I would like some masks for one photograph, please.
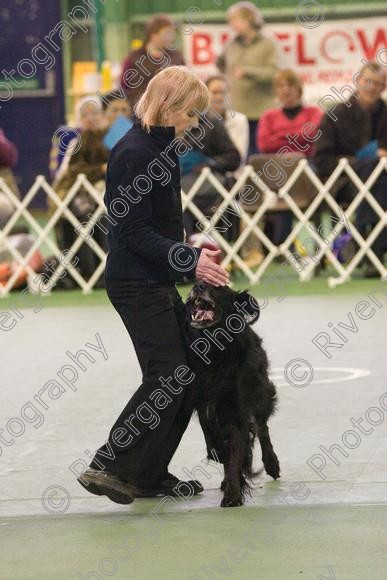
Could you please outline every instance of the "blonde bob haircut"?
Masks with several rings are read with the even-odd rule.
[[[149,83],[145,91],[137,103],[134,107],[135,115],[139,118],[144,129],[149,132],[151,126],[166,126],[166,117],[169,112],[173,112],[180,113],[184,111],[191,111],[195,110],[199,112],[205,111],[209,106],[209,99],[208,90],[204,82],[199,79],[197,75],[184,66],[172,66],[161,71],[155,75]]]
[[[264,20],[262,15],[260,11],[256,5],[249,1],[242,1],[231,5],[227,11],[228,20],[232,20],[234,18],[240,18],[249,22],[252,28],[260,29],[264,24]]]

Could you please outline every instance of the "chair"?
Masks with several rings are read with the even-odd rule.
[[[248,164],[252,166],[254,170],[262,180],[264,184],[274,192],[277,193],[282,186],[286,183],[297,167],[297,161],[304,158],[302,156],[288,155],[278,156],[274,154],[259,155],[251,155],[248,160]],[[308,207],[317,193],[317,189],[303,171],[289,192],[290,195],[301,209]],[[277,202],[267,211],[285,211],[290,209],[285,200],[278,198]],[[248,212],[254,213],[262,202],[262,195],[256,202],[251,204],[241,202],[243,209]],[[274,164],[286,175],[286,181],[282,183],[282,178],[276,177],[271,177]],[[254,189],[255,193],[261,191],[251,178],[248,182]],[[269,162],[274,162],[272,168],[268,168]],[[291,165],[289,161],[294,160]]]

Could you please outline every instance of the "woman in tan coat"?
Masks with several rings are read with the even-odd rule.
[[[228,77],[230,85],[230,96],[233,109],[245,114],[249,120],[250,134],[249,154],[257,152],[255,143],[257,127],[260,116],[268,108],[273,106],[273,78],[278,68],[278,58],[276,45],[273,41],[263,35],[261,30],[264,23],[262,15],[256,6],[251,2],[238,2],[230,7],[227,13],[229,23],[236,35],[226,46],[223,52],[219,57],[216,64],[220,71]]]

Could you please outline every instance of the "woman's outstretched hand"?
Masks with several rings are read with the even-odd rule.
[[[215,263],[214,258],[220,254],[221,250],[210,250],[203,247],[196,268],[195,275],[197,279],[202,280],[214,286],[223,286],[228,284],[230,280],[229,275],[222,267]]]

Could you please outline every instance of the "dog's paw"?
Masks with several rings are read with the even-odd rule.
[[[222,500],[220,505],[222,506],[220,507],[231,507],[242,506],[244,502],[243,503],[243,499],[241,495],[237,496],[229,496],[225,495]]]
[[[273,453],[273,455],[269,457],[269,458],[265,460],[264,465],[266,473],[272,477],[274,479],[278,479],[280,476],[280,466],[279,461],[275,453]]]

